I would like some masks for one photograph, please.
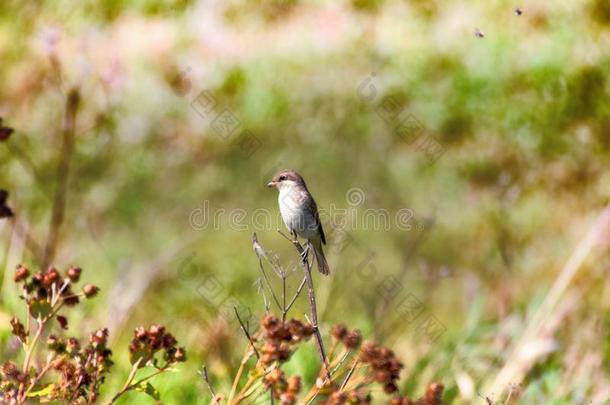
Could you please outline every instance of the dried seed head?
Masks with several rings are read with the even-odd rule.
[[[308,323],[304,323],[300,321],[295,319],[291,319],[286,325],[288,330],[288,334],[290,335],[290,340],[286,335],[285,340],[289,340],[293,342],[293,343],[297,343],[303,340],[307,340],[313,335],[314,331],[313,327]]]
[[[356,348],[360,345],[361,339],[361,332],[357,329],[355,329],[351,331],[344,337],[343,342],[346,347],[350,349]]]
[[[442,399],[444,387],[441,383],[431,383],[428,388],[425,397],[425,403],[428,405],[442,405]]]
[[[343,324],[337,324],[332,327],[331,333],[334,338],[338,340],[343,340],[347,334],[349,332],[348,331],[347,327]]]
[[[19,282],[25,280],[29,275],[30,274],[29,269],[21,264],[17,266],[15,273],[14,280],[15,282]]]
[[[364,342],[360,350],[359,355],[361,361],[371,366],[366,370],[370,378],[384,386],[384,391],[390,394],[397,391],[396,381],[398,380],[400,371],[403,367],[402,363],[396,358],[394,352],[384,347],[375,344],[371,342]]]
[[[77,339],[73,337],[70,337],[66,342],[66,349],[67,353],[72,354],[77,354],[80,349],[80,345]]]
[[[157,324],[153,324],[149,329],[149,335],[153,338],[159,338],[163,335],[165,331],[165,327],[161,325]]]
[[[263,328],[268,329],[272,328],[278,325],[279,324],[279,320],[277,317],[272,314],[268,314],[263,318],[262,323]]]
[[[87,284],[83,286],[82,290],[86,298],[90,298],[95,296],[98,293],[99,289],[98,287],[92,284]]]
[[[62,329],[67,330],[68,328],[68,321],[66,317],[59,315],[57,315],[56,318]]]
[[[46,272],[43,277],[43,285],[47,288],[51,287],[54,283],[57,283],[60,279],[60,275],[57,269],[53,267],[50,267]]]
[[[389,382],[384,385],[384,392],[388,394],[390,394],[394,393],[398,391],[397,385],[393,382]]]
[[[143,341],[147,339],[147,332],[144,327],[140,327],[137,327],[134,331],[135,338],[138,340]]]
[[[278,368],[275,368],[263,378],[263,383],[268,389],[275,386],[284,381],[284,375],[282,370]]]
[[[75,283],[79,281],[82,271],[83,270],[79,267],[72,266],[67,270],[66,275],[70,280],[71,282]]]
[[[178,362],[185,362],[186,360],[186,352],[184,348],[180,347],[178,348],[177,348],[174,354],[174,360]]]
[[[288,392],[292,393],[292,394],[296,395],[300,392],[301,388],[301,377],[299,376],[291,376],[288,380],[288,386],[287,388]]]
[[[90,336],[89,340],[92,347],[97,350],[100,349],[105,349],[106,343],[107,345],[108,334],[108,330],[107,328],[103,328],[98,330],[92,334]]]
[[[280,394],[280,404],[283,405],[292,405],[296,404],[296,395],[290,392],[285,392]]]
[[[25,328],[24,326],[16,316],[15,316],[11,319],[10,323],[12,328],[12,334],[18,338],[21,342],[25,342],[26,340],[26,335]]]
[[[328,399],[328,405],[342,405],[347,404],[347,396],[345,393],[337,391],[330,395]]]
[[[349,392],[348,395],[348,403],[353,404],[366,405],[370,404],[372,399],[371,396],[370,392],[367,391],[363,389],[357,389],[359,390],[354,390]]]
[[[43,285],[44,275],[41,271],[37,271],[39,272],[34,273],[33,278],[34,283],[38,285]]]
[[[163,338],[163,346],[166,350],[167,349],[174,347],[177,343],[177,341],[174,337],[174,336],[169,333],[167,333]]]
[[[60,338],[59,338],[55,335],[51,334],[47,339],[47,346],[50,350],[55,352],[58,353],[62,353],[65,349],[65,345]]]

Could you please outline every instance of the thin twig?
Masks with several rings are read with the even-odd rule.
[[[285,309],[286,309],[286,313],[290,310],[293,305],[300,294],[303,288],[306,283],[307,279],[308,278],[304,277],[294,296],[289,303]]]
[[[54,355],[51,355],[47,363],[44,367],[37,375],[33,380],[30,385],[28,389],[24,392],[24,397],[28,397],[27,396],[30,392],[42,378],[46,373],[53,365],[53,360],[55,359]]]
[[[119,392],[110,400],[109,404],[115,403],[117,399],[128,390],[131,384],[134,379],[137,372],[140,364],[143,359],[144,358],[139,358],[133,365],[129,375],[125,383]]]
[[[336,364],[332,369],[332,373],[335,374],[343,364],[348,357],[349,357],[350,351],[346,349],[345,353]]]
[[[299,254],[303,259],[301,262],[305,275],[308,288],[308,294],[312,320],[312,326],[314,330],[314,335],[316,340],[317,346],[322,363],[326,371],[328,380],[331,380],[331,373],[329,369],[327,360],[321,335],[319,330],[313,280],[311,274],[311,268],[308,259],[304,254],[304,250],[301,244],[296,239],[291,241],[297,250]],[[281,231],[278,232],[283,235]]]
[[[252,352],[249,347],[241,361],[240,366],[237,372],[233,382],[230,394],[228,399],[227,404],[232,404],[232,400],[235,395],[239,381],[247,363],[254,353]]]
[[[246,327],[242,321],[239,315],[236,307],[233,307],[234,311],[239,323],[242,330],[246,336],[258,360],[260,357],[259,353],[255,346],[254,342]]]
[[[286,318],[287,311],[286,306],[286,275],[284,271],[282,270],[281,274],[282,284],[282,322],[284,322]]]
[[[359,362],[357,358],[354,362],[353,366],[350,369],[340,388],[340,391],[344,389],[347,384],[349,380],[353,374]]]
[[[259,277],[256,282],[257,286],[257,292],[262,294],[264,307],[265,308],[265,312],[268,313],[270,312],[270,305],[265,293],[265,289],[262,281]]]
[[[259,266],[264,279],[271,294],[279,310],[282,310],[282,307],[274,291],[268,278],[261,259],[259,257]]]
[[[210,382],[208,373],[207,369],[208,368],[204,365],[203,364],[202,369],[199,373],[202,377],[209,390],[212,395],[212,397],[213,397],[217,396]]]

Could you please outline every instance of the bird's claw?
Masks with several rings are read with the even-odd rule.
[[[303,262],[306,262],[308,257],[309,251],[309,245],[307,245],[305,249],[300,253],[301,258]]]

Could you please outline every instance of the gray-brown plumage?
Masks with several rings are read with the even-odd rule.
[[[329,268],[323,250],[322,245],[326,243],[324,232],[320,220],[317,205],[310,193],[303,178],[298,173],[293,170],[281,170],[273,177],[272,181],[268,183],[268,187],[275,187],[279,192],[278,201],[281,215],[283,220],[290,232],[303,238],[308,240],[309,246],[313,249],[318,265],[319,270],[322,274],[329,275]]]

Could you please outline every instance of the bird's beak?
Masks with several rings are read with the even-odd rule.
[[[275,187],[277,183],[273,181],[272,181],[268,183],[267,186],[267,187],[271,188]]]

